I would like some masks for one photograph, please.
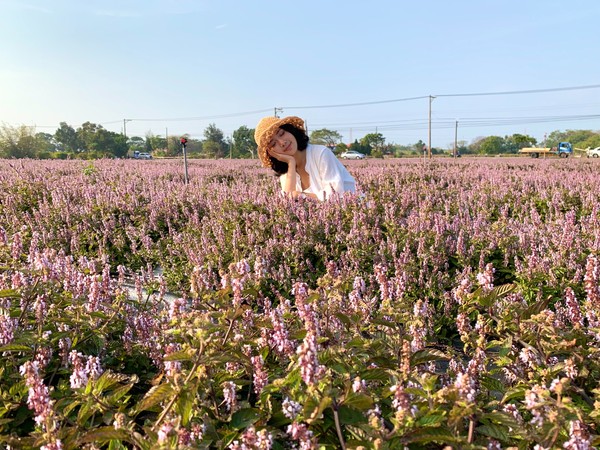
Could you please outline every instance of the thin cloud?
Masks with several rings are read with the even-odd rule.
[[[53,13],[53,11],[49,9],[35,5],[30,4],[26,4],[15,2],[10,3],[14,6],[16,6],[27,10],[49,14]]]
[[[141,17],[140,13],[128,11],[108,10],[96,10],[92,13],[99,16],[109,17],[124,18],[134,18]]]
[[[223,24],[215,26],[215,29],[222,29],[227,27],[227,24]]]

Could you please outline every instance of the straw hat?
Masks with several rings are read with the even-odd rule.
[[[260,120],[255,130],[254,138],[258,146],[258,154],[264,167],[272,167],[272,163],[267,152],[269,144],[278,128],[285,124],[290,124],[299,129],[305,131],[304,120],[295,116],[290,116],[283,118],[269,116]]]

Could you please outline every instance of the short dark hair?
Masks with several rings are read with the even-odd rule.
[[[297,143],[297,147],[299,151],[304,151],[307,147],[309,142],[309,138],[305,131],[294,126],[290,124],[284,124],[279,127],[293,135]],[[269,157],[272,163],[272,167],[278,176],[282,175],[288,172],[288,164],[280,161],[270,156]]]

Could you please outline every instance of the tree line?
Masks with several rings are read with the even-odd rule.
[[[137,136],[127,137],[123,134],[106,130],[102,125],[86,122],[76,129],[62,121],[54,134],[38,132],[31,126],[0,126],[0,158],[75,159],[119,158],[131,157],[135,151],[147,152],[156,157],[178,157],[182,152],[179,136],[161,136],[148,132],[145,137]],[[522,147],[537,146],[553,147],[560,142],[571,142],[576,148],[600,147],[600,132],[589,130],[557,130],[549,134],[541,144],[531,136],[520,134],[480,137],[470,142],[458,141],[456,150],[461,154],[497,155],[504,154],[516,154]],[[188,140],[186,150],[190,157],[207,158],[256,158],[257,145],[254,139],[254,130],[243,125],[227,137],[215,124],[211,124],[203,131],[203,140],[184,135]],[[348,145],[342,142],[342,135],[336,131],[324,128],[310,132],[310,142],[328,146],[338,154],[351,148],[367,155],[378,157],[388,155],[400,157],[421,155],[428,148],[422,140],[406,145],[388,143],[382,133],[370,133]],[[445,149],[432,147],[431,154],[453,154],[453,145]]]

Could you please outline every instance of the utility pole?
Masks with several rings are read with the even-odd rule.
[[[123,133],[125,138],[127,138],[126,123],[131,121],[134,119],[123,119],[124,126],[123,129]]]
[[[281,108],[275,107],[274,110],[274,116],[278,118],[279,117],[278,114],[279,112],[283,112],[283,109]]]
[[[166,127],[165,130],[166,147],[167,155],[168,155],[169,146],[168,139],[168,127]]]
[[[458,120],[456,120],[455,123],[455,133],[454,146],[453,157],[456,158],[457,154],[457,138],[458,124]]]
[[[127,151],[127,157],[129,157],[129,146],[127,143],[127,138],[126,123],[129,121],[131,121],[131,119],[123,119],[124,126],[123,129],[123,134],[125,139],[125,143]]]
[[[432,156],[431,151],[431,122],[432,102],[435,97],[430,95],[429,98],[429,110],[428,131],[428,156],[430,160]]]

